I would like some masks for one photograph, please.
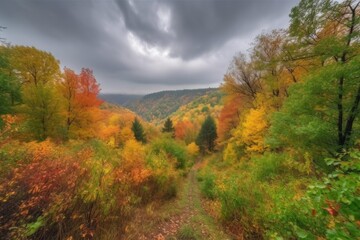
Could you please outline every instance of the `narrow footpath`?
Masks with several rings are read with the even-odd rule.
[[[221,228],[205,211],[201,204],[201,198],[195,168],[193,168],[189,173],[181,187],[179,195],[175,200],[164,205],[157,209],[154,209],[150,206],[144,211],[135,215],[134,220],[129,226],[127,230],[127,233],[124,239],[131,240],[139,239],[142,240],[199,240],[203,239],[210,240],[226,240],[231,238],[227,236]]]

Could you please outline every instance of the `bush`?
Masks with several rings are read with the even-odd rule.
[[[147,165],[145,148],[134,140],[126,143],[121,153],[102,142],[97,140],[87,142],[73,141],[65,145],[56,145],[49,141],[38,143],[33,142],[20,144],[19,151],[23,153],[24,160],[14,163],[8,174],[1,176],[0,193],[0,235],[8,239],[44,239],[44,236],[52,236],[56,239],[79,238],[93,238],[102,239],[112,228],[116,228],[119,234],[123,231],[127,220],[131,215],[133,207],[144,201],[143,199],[152,185],[152,181],[156,175]],[[166,183],[170,186],[164,195],[174,195],[174,184],[170,176]],[[18,151],[10,151],[2,152],[9,160],[17,158]],[[149,201],[155,197],[150,194]]]
[[[167,158],[167,154],[163,151],[159,151],[157,154],[155,151],[150,151],[147,156],[147,165],[152,171],[152,192],[149,192],[149,198],[169,199],[176,196],[177,192],[177,188],[178,174],[175,172],[171,163]]]
[[[211,171],[206,171],[201,177],[202,182],[201,183],[201,191],[204,196],[210,199],[215,199],[215,179],[216,179],[215,175],[210,172]]]
[[[187,152],[185,147],[174,140],[169,138],[165,138],[156,141],[152,143],[151,148],[152,152],[153,151],[157,154],[163,151],[167,154],[176,159],[176,168],[181,169],[185,169],[187,162],[188,157]]]
[[[284,168],[283,163],[287,156],[283,154],[279,154],[270,153],[263,155],[260,157],[251,159],[254,163],[254,177],[259,181],[269,181],[274,179],[282,175],[282,173],[287,172]]]
[[[197,143],[193,142],[189,144],[188,144],[186,148],[187,148],[187,151],[190,156],[194,158],[194,157],[198,156],[199,152],[199,147],[195,144]]]
[[[327,164],[335,170],[321,180],[316,182],[309,186],[307,194],[302,200],[302,206],[308,206],[302,212],[303,216],[307,216],[312,212],[312,217],[318,220],[323,227],[319,229],[307,228],[302,229],[303,235],[307,237],[314,236],[326,237],[328,239],[360,239],[360,233],[359,228],[360,214],[359,210],[360,202],[360,150],[354,150],[348,153],[345,153],[337,158],[330,158],[326,159]]]
[[[259,239],[262,235],[262,229],[260,225],[259,216],[260,208],[264,202],[264,193],[261,188],[256,187],[254,182],[242,178],[235,174],[223,180],[218,187],[218,194],[221,205],[221,216],[224,221],[230,223],[235,223],[238,227],[241,226],[241,235],[246,239]]]

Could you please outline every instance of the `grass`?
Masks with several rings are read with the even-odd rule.
[[[230,239],[222,230],[221,228],[213,218],[208,215],[202,206],[200,193],[199,184],[195,176],[196,172],[192,170],[179,187],[179,191],[176,199],[161,205],[154,205],[141,212],[140,216],[137,217],[138,221],[134,222],[129,231],[131,232],[141,229],[141,233],[137,233],[146,236],[157,232],[162,223],[168,222],[181,214],[185,219],[179,227],[176,233],[166,236],[166,239],[171,240],[201,240],[199,239],[216,240],[221,239],[223,240]],[[136,236],[132,236],[125,239],[137,239]]]
[[[201,233],[196,229],[190,225],[183,225],[179,230],[176,236],[176,239],[181,240],[198,240],[202,239],[201,237]]]

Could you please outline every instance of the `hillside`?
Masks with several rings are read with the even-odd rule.
[[[150,94],[143,96],[140,100],[134,101],[124,105],[126,107],[135,112],[141,116],[146,120],[152,122],[156,122],[163,119],[167,117],[178,110],[180,106],[185,105],[197,98],[213,92],[218,92],[218,89],[213,89],[209,88],[207,89],[178,90],[174,91],[164,91]]]
[[[142,95],[121,94],[107,94],[103,93],[105,94],[100,94],[99,97],[107,102],[120,105],[125,106],[131,102],[142,98],[144,96]]]
[[[105,101],[105,102],[101,104],[100,109],[109,111],[109,112],[121,114],[126,114],[133,115],[135,118],[136,114],[134,112],[122,106],[109,102]]]
[[[216,119],[217,119],[221,110],[223,106],[222,102],[222,98],[223,94],[219,91],[214,91],[206,94],[202,96],[197,98],[189,103],[181,106],[177,111],[170,115],[170,117],[174,123],[181,121],[189,121],[195,123],[199,126],[203,122],[207,115],[210,115]]]

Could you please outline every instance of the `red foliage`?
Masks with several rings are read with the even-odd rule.
[[[239,120],[240,108],[243,104],[242,97],[239,95],[231,95],[233,96],[228,96],[225,100],[224,106],[220,113],[219,120],[218,128],[218,132],[219,140],[222,141],[228,139],[230,136],[230,130],[234,128],[238,125]]]
[[[328,200],[325,201],[328,207],[326,208],[324,208],[329,214],[335,217],[339,214],[340,206],[340,205],[332,201]]]
[[[176,138],[181,140],[185,140],[186,136],[192,132],[194,131],[194,126],[192,122],[184,120],[186,121],[179,121],[175,126],[175,136]]]
[[[93,71],[87,68],[83,68],[79,76],[79,80],[77,89],[77,93],[75,98],[79,105],[83,107],[99,107],[103,102],[102,100],[97,98],[97,97],[100,92],[100,88],[93,74]]]

